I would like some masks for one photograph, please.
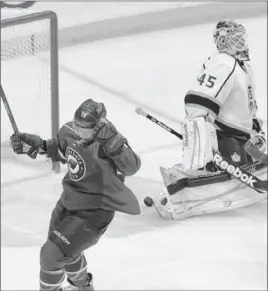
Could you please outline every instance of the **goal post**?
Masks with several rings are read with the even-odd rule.
[[[20,16],[10,17],[1,20],[1,83],[5,91],[19,129],[27,132],[31,132],[42,135],[46,138],[55,138],[59,129],[59,83],[58,60],[58,21],[56,13],[52,11],[43,11]],[[11,134],[7,119],[4,121],[4,127],[1,121],[1,143]],[[59,163],[53,163],[53,170],[59,173]],[[4,114],[1,108],[1,116]]]

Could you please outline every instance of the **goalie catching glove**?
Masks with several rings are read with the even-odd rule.
[[[251,139],[252,144],[257,146],[260,151],[260,152],[264,153],[266,150],[267,145],[266,140],[265,134],[264,131],[261,131],[257,133],[255,132],[252,134]]]
[[[259,118],[255,117],[256,118],[253,118],[253,129],[250,140],[253,145],[257,146],[260,151],[260,152],[264,153],[266,150],[267,143],[266,140],[265,132],[262,130],[263,122],[264,121]]]

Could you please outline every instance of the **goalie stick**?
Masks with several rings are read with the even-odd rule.
[[[180,134],[176,131],[165,124],[158,120],[154,117],[143,110],[142,108],[138,107],[137,107],[135,111],[138,114],[143,116],[156,124],[166,130],[170,133],[174,135],[180,139],[182,140],[182,135]]]
[[[0,86],[0,92],[1,98],[3,102],[4,106],[8,116],[13,129],[15,134],[19,132],[16,122],[13,115],[7,99],[5,93],[3,89],[2,84]],[[38,149],[31,147],[27,153],[26,154],[33,159],[35,159],[38,153]]]
[[[229,180],[231,176],[237,179],[241,182],[245,184],[257,192],[262,193],[267,192],[267,181],[263,181],[259,179],[241,167],[236,166],[229,161],[220,156],[217,152],[214,156],[213,161],[216,165],[226,173]],[[137,107],[135,111],[138,114],[143,116],[182,140],[182,135],[177,132],[176,131],[146,112],[141,108]],[[168,189],[168,192],[171,193],[171,189],[172,187],[172,195],[183,188],[188,186],[187,184],[190,178],[186,178],[179,181],[179,185],[175,183]],[[210,184],[209,180],[208,178],[206,184]],[[212,184],[213,183],[213,179],[211,179]],[[215,179],[214,182],[215,184]],[[229,178],[228,177],[229,174]]]

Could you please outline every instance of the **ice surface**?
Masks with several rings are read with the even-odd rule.
[[[92,98],[105,103],[108,111],[108,116],[128,139],[133,148],[140,154],[143,162],[142,168],[135,177],[127,179],[128,185],[134,190],[141,202],[145,196],[158,192],[163,188],[158,167],[173,165],[180,157],[180,141],[154,124],[135,114],[135,107],[141,105],[166,123],[178,130],[179,125],[177,121],[182,119],[184,114],[183,99],[192,78],[195,78],[202,62],[214,49],[211,33],[213,25],[203,25],[191,28],[146,34],[142,35],[81,45],[60,51],[60,120],[62,124],[71,119],[75,108],[86,98]],[[94,273],[96,289],[178,289],[221,289],[266,290],[267,252],[267,236],[266,203],[260,203],[255,205],[234,211],[198,217],[178,222],[163,221],[157,217],[152,209],[142,207],[143,215],[136,217],[118,214],[108,231],[97,246],[86,252],[89,263],[89,269]],[[2,215],[1,219],[2,235],[1,274],[3,290],[33,290],[38,288],[39,256],[39,248],[45,240],[50,213],[61,192],[61,180],[66,170],[63,166],[62,174],[48,174],[50,165],[43,158],[35,162],[24,157],[15,157],[8,146],[3,146],[4,152],[1,156]],[[252,65],[256,72],[257,94],[261,117],[267,118],[267,33],[266,18],[262,18],[242,20],[249,31]],[[27,104],[18,102],[17,114],[23,114],[17,118],[24,118],[37,133],[46,135],[47,128],[29,115],[18,110]],[[5,135],[10,135],[5,123],[2,127]],[[44,105],[43,110],[50,110]],[[2,106],[1,115],[5,114]],[[12,277],[15,271],[16,280]]]

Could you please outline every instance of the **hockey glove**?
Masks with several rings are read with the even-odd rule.
[[[24,153],[23,150],[23,144],[21,140],[18,140],[20,139],[16,136],[15,132],[10,138],[11,142],[11,146],[12,146],[14,152],[18,154],[20,154]]]
[[[95,138],[103,148],[107,156],[111,156],[116,155],[120,153],[122,148],[123,147],[125,142],[125,138],[119,133],[118,132],[112,123],[107,120],[102,118],[100,122],[97,124],[96,129],[96,134]]]
[[[259,148],[260,152],[265,152],[266,150],[266,146],[267,144],[265,135],[264,131],[260,131],[257,133],[253,134],[252,138],[251,136],[251,141],[253,145],[255,145]]]
[[[20,132],[13,134],[11,137],[11,144],[13,149],[15,153],[19,154],[23,154],[27,153],[31,158],[36,158],[36,156],[39,151],[43,145],[44,143],[40,136],[36,135],[32,135],[27,133],[21,133]]]

